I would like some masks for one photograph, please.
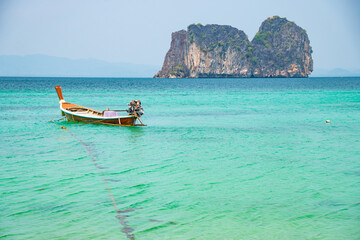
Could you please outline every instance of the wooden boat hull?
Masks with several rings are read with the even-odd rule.
[[[68,121],[88,123],[97,124],[120,125],[130,126],[134,126],[136,121],[136,117],[134,115],[130,115],[109,117],[104,117],[102,113],[99,111],[73,104],[65,102],[60,102],[60,109],[62,113],[67,119]]]
[[[62,113],[62,115],[66,117],[68,121],[87,123],[98,124],[114,125],[125,126],[139,126],[135,124],[138,117],[134,115],[119,115],[114,111],[104,111],[102,112],[89,108],[66,102],[63,98],[61,88],[60,86],[55,86],[56,90],[58,94],[59,98],[60,109]],[[141,126],[145,126],[142,123]]]
[[[128,117],[120,117],[119,115],[119,118],[102,119],[98,118],[99,119],[94,118],[90,118],[78,116],[64,112],[65,111],[62,111],[68,121],[79,122],[97,124],[102,124],[117,125],[121,125],[134,126],[136,121],[136,118],[132,116]]]

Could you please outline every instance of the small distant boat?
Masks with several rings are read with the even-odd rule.
[[[59,99],[60,108],[62,115],[66,117],[68,121],[88,123],[99,124],[113,125],[126,126],[145,126],[140,119],[140,117],[143,113],[140,101],[133,101],[128,105],[130,106],[128,110],[109,110],[99,111],[89,108],[66,102],[63,97],[62,93],[61,86],[55,86]],[[126,115],[119,115],[118,112],[126,112]],[[136,120],[140,120],[138,121],[142,124],[136,124]]]

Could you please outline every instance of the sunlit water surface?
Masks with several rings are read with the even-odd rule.
[[[9,239],[279,239],[360,239],[360,78],[258,79],[153,79],[59,78],[0,78],[1,155],[0,182],[0,238]],[[132,99],[141,99],[145,110],[142,120],[148,127],[123,127],[81,124],[62,121],[53,123],[49,122],[55,115],[55,120],[61,118],[54,85],[62,85],[65,101],[98,109],[125,109]]]

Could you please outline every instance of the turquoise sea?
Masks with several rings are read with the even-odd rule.
[[[15,78],[1,77],[0,82],[0,145],[0,239],[222,239],[360,239],[360,78],[257,79],[137,79],[95,78]],[[142,119],[147,127],[122,127],[72,123],[61,120],[55,86],[61,84],[66,101],[100,110],[109,109],[125,109],[130,100],[141,99],[145,112]]]

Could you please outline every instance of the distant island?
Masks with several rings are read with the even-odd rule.
[[[264,78],[279,77],[291,78],[296,77],[307,77],[312,73],[313,69],[312,50],[308,36],[305,30],[285,18],[275,16],[265,20],[261,25],[257,33],[251,42],[248,39],[247,35],[242,31],[227,25],[220,25],[212,24],[208,25],[194,24],[188,26],[187,31],[183,30],[172,33],[171,47],[167,53],[161,70],[155,74],[154,78],[200,78],[207,77],[212,78],[241,77],[260,77]]]

